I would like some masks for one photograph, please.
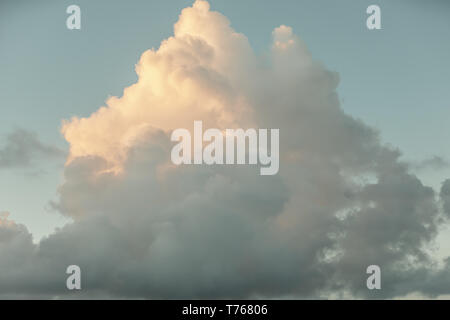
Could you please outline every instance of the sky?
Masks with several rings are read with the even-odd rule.
[[[197,240],[190,237],[195,219],[206,219],[213,231],[218,222],[198,213],[211,211],[221,217],[222,208],[206,200],[194,203],[198,193],[184,199],[178,192],[175,182],[199,192],[204,183],[213,185],[211,198],[228,181],[239,190],[245,186],[257,188],[250,201],[234,208],[250,221],[242,227],[249,233],[268,231],[253,216],[254,212],[280,213],[277,224],[297,223],[292,207],[305,206],[304,218],[320,230],[326,223],[328,232],[332,232],[330,214],[351,207],[334,193],[347,185],[335,175],[336,166],[355,175],[373,173],[383,177],[401,171],[391,187],[409,187],[379,208],[401,208],[409,212],[426,206],[445,207],[444,181],[450,177],[450,151],[446,147],[450,129],[447,123],[450,116],[449,82],[450,76],[449,3],[445,1],[376,1],[381,9],[382,30],[367,30],[365,10],[373,1],[210,1],[211,11],[220,12],[230,25],[214,15],[181,25],[175,38],[182,43],[184,34],[200,37],[214,48],[218,61],[203,52],[200,44],[195,44],[188,55],[169,40],[183,8],[192,6],[193,1],[57,1],[3,1],[0,5],[0,208],[18,226],[23,224],[33,239],[31,244],[52,251],[59,237],[69,244],[97,227],[105,219],[112,219],[98,227],[108,240],[122,242],[102,228],[126,224],[120,232],[133,249],[151,239],[135,229],[139,221],[155,233],[156,253],[147,257],[146,263],[153,266],[155,256],[174,264],[179,247],[173,245],[171,220],[158,224],[161,215],[177,216],[177,209],[149,196],[157,204],[151,206],[141,203],[144,190],[172,200],[175,205],[186,205],[193,213],[192,221],[182,225],[181,235],[192,241],[192,251]],[[214,105],[212,114],[229,120],[231,125],[277,125],[292,135],[281,142],[302,154],[312,172],[324,172],[322,176],[309,176],[293,164],[285,165],[311,184],[305,187],[283,175],[269,180],[262,186],[246,171],[239,177],[227,169],[206,180],[211,172],[179,172],[179,181],[154,162],[154,143],[163,146],[167,142],[155,132],[142,134],[152,144],[144,155],[136,150],[138,161],[128,154],[137,147],[142,126],[147,125],[167,131],[181,125],[188,126],[194,115],[221,129],[225,124],[210,115],[207,102]],[[317,288],[328,288],[316,274],[317,283],[309,283],[300,288],[286,288],[290,279],[281,277],[264,257],[276,254],[278,242],[273,239],[256,237],[252,241],[267,241],[268,252],[254,255],[268,268],[248,283],[227,287],[222,296],[314,295]],[[382,246],[398,246],[410,257],[421,257],[415,248],[404,248],[406,241],[419,247],[437,235],[437,257],[447,257],[450,252],[450,239],[445,223],[437,224],[438,216],[422,221],[419,214],[413,216],[384,217],[383,223],[417,231],[416,239],[398,239]],[[172,297],[172,281],[181,275],[180,271],[157,273],[165,267],[156,263],[154,277],[169,278],[163,285],[142,289],[118,286],[105,291],[100,280],[92,279],[93,286],[112,295]],[[199,63],[185,59],[195,52],[202,68],[224,77],[213,83],[218,93],[202,82],[202,74],[197,69],[171,77],[164,73],[176,67],[146,53],[149,48],[188,65]],[[331,239],[315,239],[310,248],[297,248],[276,258],[285,263],[288,275],[292,266],[321,252]],[[332,274],[353,283],[349,272],[363,250],[380,243],[375,235],[363,248],[353,248],[345,240],[341,245],[354,253],[350,260],[338,260],[339,271]],[[81,30],[67,30],[65,9],[73,3],[81,7]],[[278,61],[273,39],[293,39],[296,51]],[[389,187],[380,183],[357,193],[361,199],[383,198]],[[92,181],[86,177],[111,170],[111,163],[125,171],[122,175]],[[375,256],[390,266],[404,258],[396,253],[376,252]],[[325,106],[310,126],[302,120],[311,105]],[[300,202],[314,189],[326,199],[316,206]],[[193,291],[191,283],[184,283],[186,296],[208,296],[208,285]],[[387,298],[412,293],[394,282]],[[209,266],[211,281],[219,284],[229,277],[215,275],[215,262]],[[195,83],[185,82],[174,93],[168,88],[185,76]],[[314,159],[327,156],[339,160],[314,166]],[[275,292],[269,292],[270,281],[261,281],[264,276],[278,283]],[[247,107],[261,114],[256,119],[241,111]],[[328,211],[327,218],[315,220],[310,214]],[[356,228],[346,231],[349,236],[360,237],[363,232]],[[242,35],[241,40],[228,39],[231,29]],[[119,268],[141,274],[139,267],[127,265]],[[268,100],[281,110],[277,116],[266,104]],[[276,77],[280,85],[262,95]],[[122,205],[114,202],[117,192],[125,197]],[[194,97],[206,105],[187,112],[196,103]],[[135,232],[144,238],[128,239],[127,232]],[[231,255],[238,249],[223,239]],[[105,260],[114,251],[105,243]],[[239,195],[230,192],[229,198],[240,204]],[[230,94],[222,85],[223,78],[230,82]],[[103,115],[96,112],[106,104],[110,110]],[[358,295],[360,289],[351,285],[346,290]],[[420,269],[411,276],[420,284]],[[138,179],[147,162],[149,173]],[[87,255],[80,258],[89,267],[91,259]],[[58,293],[57,285],[42,292]],[[161,185],[177,189],[162,193]],[[290,111],[290,104],[299,108],[298,114]],[[231,219],[229,227],[235,228],[239,221]],[[429,227],[422,236],[418,230],[425,225]],[[352,204],[352,210],[361,210],[361,204]],[[284,238],[288,248],[296,241]],[[249,244],[256,252],[261,249],[257,244]],[[135,65],[141,66],[140,75],[136,74]],[[160,41],[170,42],[165,50]],[[246,232],[230,231],[244,237]],[[298,191],[298,203],[292,199]],[[128,223],[119,214],[128,215]],[[230,267],[229,278],[236,271]],[[239,67],[248,72],[237,73]],[[300,223],[296,232],[303,232]]]

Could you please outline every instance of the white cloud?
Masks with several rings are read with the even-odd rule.
[[[64,266],[77,263],[85,272],[83,295],[115,297],[190,298],[301,297],[328,296],[346,292],[354,296],[393,297],[415,292],[426,294],[448,294],[449,268],[438,271],[429,268],[433,261],[425,250],[436,235],[438,227],[445,219],[434,191],[408,172],[408,165],[399,161],[400,152],[381,145],[376,131],[343,112],[339,105],[336,89],[340,77],[314,60],[306,47],[288,26],[280,26],[274,30],[271,60],[267,64],[254,55],[245,36],[234,31],[225,17],[210,10],[207,1],[196,1],[193,7],[184,9],[174,29],[174,36],[162,42],[159,49],[145,51],[136,67],[139,78],[137,83],[125,89],[123,96],[110,98],[105,106],[87,118],[74,118],[64,123],[63,133],[70,145],[70,154],[65,170],[65,181],[59,189],[59,200],[51,205],[75,221],[33,246],[26,228],[14,225],[0,229],[1,251],[19,264],[0,263],[0,294],[66,295]],[[174,166],[170,161],[170,131],[178,127],[192,128],[193,120],[202,120],[205,127],[226,128],[241,127],[280,128],[280,173],[274,177],[259,176],[257,167],[227,166]],[[366,290],[366,266],[378,264],[383,272],[383,290],[375,293]],[[366,175],[374,178],[360,183]],[[443,189],[443,202],[448,193]]]

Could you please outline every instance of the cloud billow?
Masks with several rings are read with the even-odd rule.
[[[193,6],[183,10],[174,28],[174,36],[163,41],[159,49],[145,51],[136,67],[139,81],[124,90],[123,96],[109,98],[104,106],[87,118],[73,118],[64,122],[62,132],[71,146],[58,199],[52,206],[75,221],[34,245],[26,228],[12,222],[0,224],[0,256],[7,256],[14,264],[2,258],[0,262],[0,294],[44,295],[66,297],[64,269],[68,264],[78,264],[86,276],[80,295],[94,297],[157,298],[217,298],[336,297],[390,298],[416,292],[431,295],[449,294],[449,264],[437,269],[429,250],[441,224],[446,222],[449,195],[447,182],[439,196],[408,171],[408,165],[399,160],[400,151],[381,145],[377,131],[342,111],[336,91],[340,77],[314,60],[303,42],[285,25],[273,30],[273,44],[269,64],[255,56],[245,36],[234,31],[224,16],[211,10],[206,1],[196,1]],[[255,166],[174,166],[170,160],[170,132],[177,128],[192,128],[193,120],[202,120],[206,128],[280,128],[280,170],[276,176],[260,176]],[[366,267],[373,263],[382,268],[382,290],[373,292],[366,289]]]

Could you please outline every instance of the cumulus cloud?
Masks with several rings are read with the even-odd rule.
[[[41,142],[34,133],[23,129],[16,129],[6,137],[4,146],[0,148],[0,169],[11,168],[24,168],[32,166],[36,164],[36,162],[53,158],[64,158],[64,152],[56,147]]]
[[[183,10],[174,28],[174,35],[163,41],[158,49],[144,52],[136,66],[139,81],[124,90],[122,97],[113,97],[88,118],[73,118],[64,122],[62,132],[71,146],[58,199],[52,206],[75,221],[34,245],[25,227],[9,223],[0,229],[0,295],[32,294],[67,297],[64,269],[71,264],[79,264],[84,275],[82,295],[93,297],[196,298],[325,297],[348,295],[354,297],[394,297],[416,292],[429,295],[449,293],[449,264],[438,268],[429,253],[429,247],[448,215],[449,184],[445,183],[439,196],[407,170],[409,165],[399,160],[401,153],[380,143],[377,131],[342,111],[336,91],[340,77],[314,60],[306,46],[290,27],[280,26],[273,31],[272,53],[269,62],[255,56],[245,36],[234,31],[225,16],[211,10],[207,1],[197,0],[192,6]],[[274,176],[260,176],[255,166],[174,166],[170,160],[170,132],[178,127],[192,130],[193,120],[202,120],[205,128],[280,128],[280,172]],[[382,268],[383,289],[375,292],[366,289],[366,267],[373,263]]]

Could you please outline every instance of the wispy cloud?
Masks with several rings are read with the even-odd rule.
[[[3,147],[0,143],[0,169],[13,168],[27,168],[35,166],[39,161],[52,159],[53,158],[62,158],[65,156],[65,152],[56,147],[44,143],[40,141],[35,133],[22,129],[18,128],[5,137]]]
[[[429,158],[428,158],[420,162],[415,164],[413,167],[417,170],[424,170],[428,169],[437,170],[441,170],[445,169],[450,168],[450,162],[447,160],[439,156],[434,156]]]

